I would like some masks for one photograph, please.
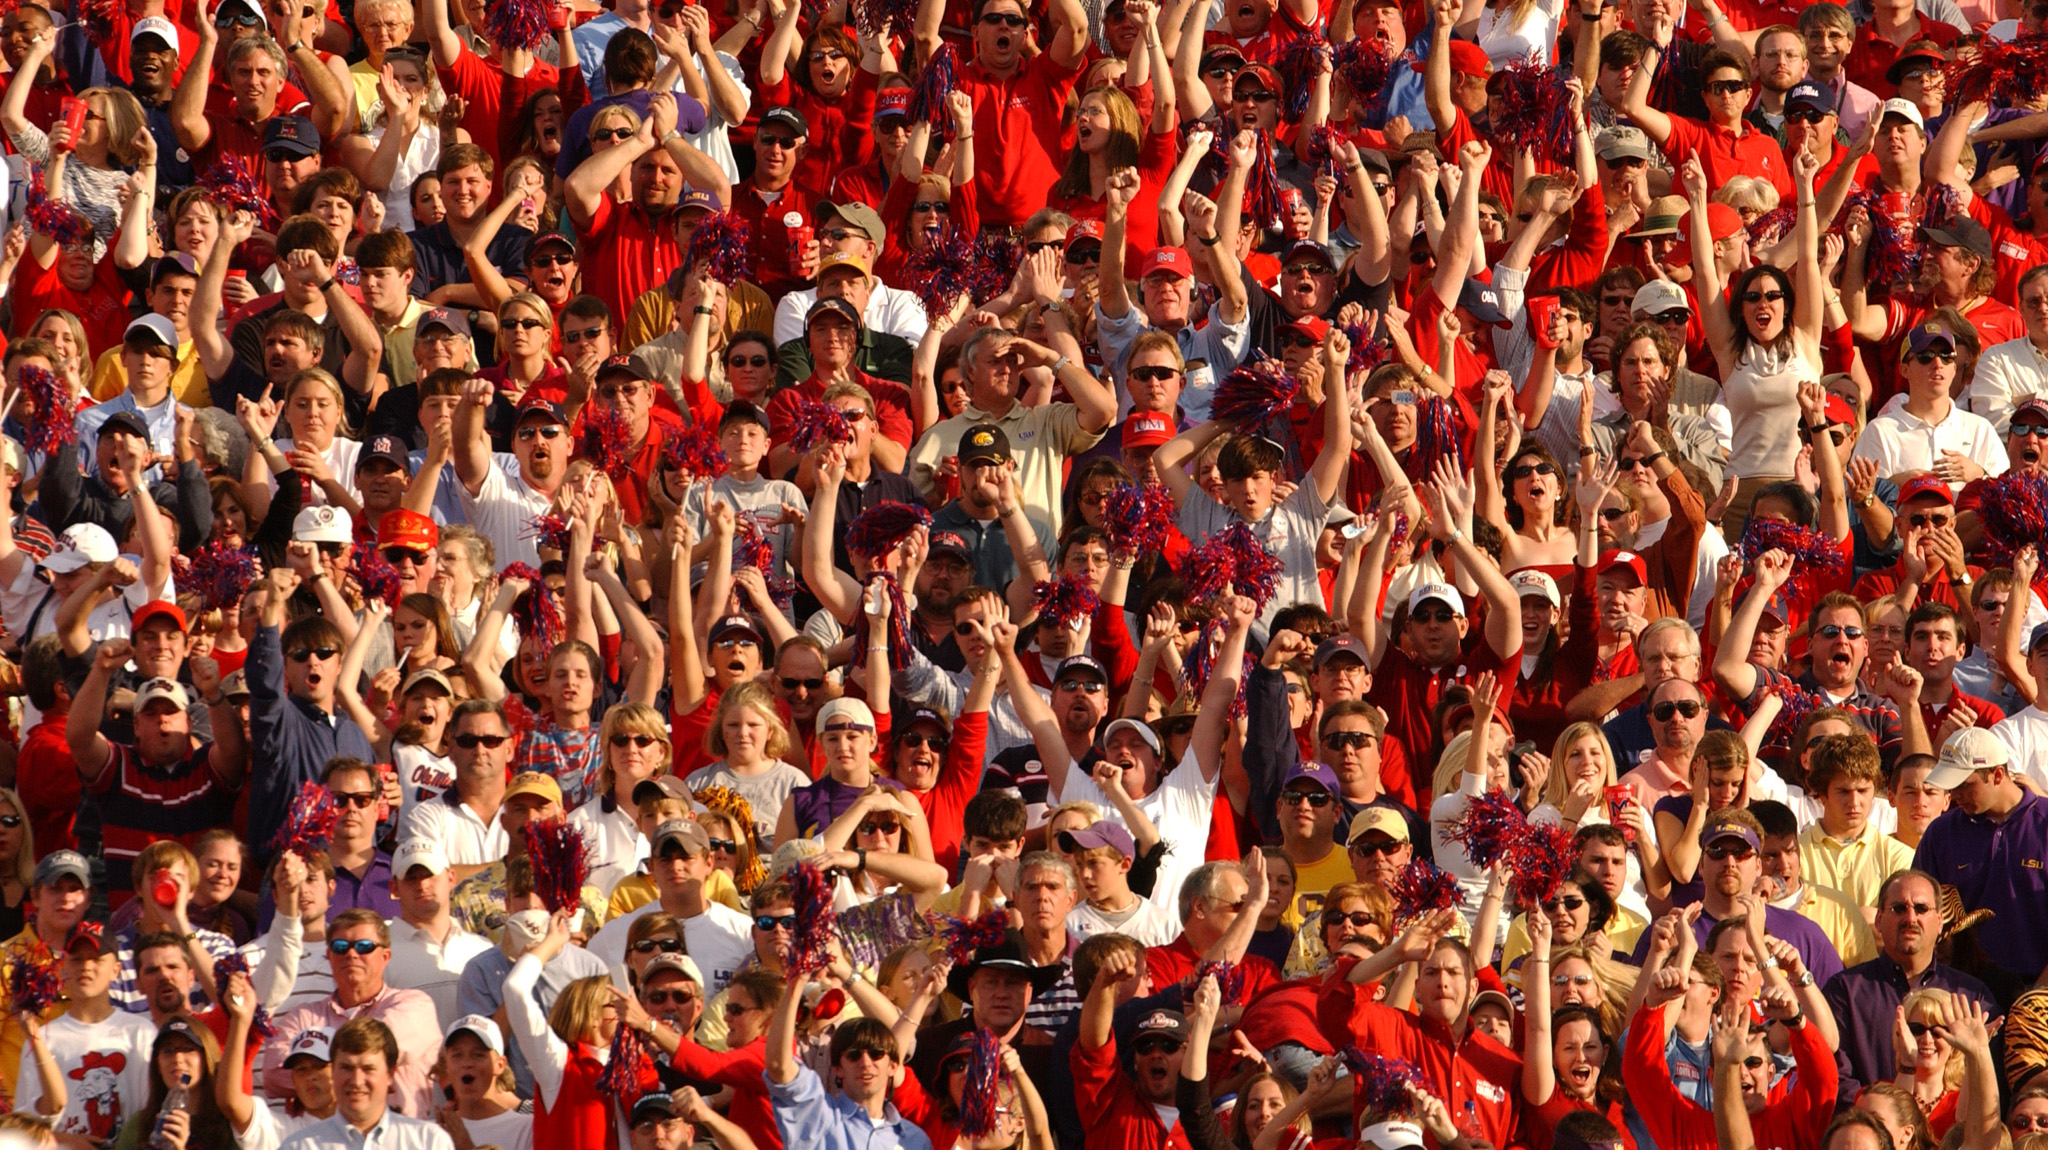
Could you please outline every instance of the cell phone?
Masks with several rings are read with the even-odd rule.
[[[1532,740],[1525,740],[1511,746],[1507,753],[1511,785],[1519,789],[1525,785],[1525,777],[1521,768],[1522,759],[1536,750],[1536,743]]]

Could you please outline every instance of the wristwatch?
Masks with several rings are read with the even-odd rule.
[[[1815,985],[1816,979],[1811,971],[1803,969],[1797,977],[1791,979],[1792,985],[1799,988],[1809,988]]]

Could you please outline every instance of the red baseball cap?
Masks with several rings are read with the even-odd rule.
[[[1311,315],[1299,318],[1283,326],[1294,331],[1318,344],[1322,343],[1331,330],[1328,322],[1319,317]]]
[[[1184,248],[1161,246],[1148,251],[1138,264],[1137,277],[1141,280],[1159,272],[1166,272],[1180,278],[1193,278],[1195,274],[1192,259]]]
[[[1159,412],[1133,412],[1123,423],[1121,445],[1126,448],[1158,447],[1174,438],[1175,428],[1172,418]]]
[[[1596,577],[1624,567],[1633,573],[1641,585],[1647,585],[1647,569],[1645,561],[1636,553],[1625,550],[1615,550],[1604,553],[1600,558],[1595,571]]]
[[[1265,91],[1277,94],[1283,92],[1284,88],[1273,68],[1261,63],[1251,63],[1240,69],[1233,80],[1233,89],[1247,77],[1251,77],[1259,81]]]
[[[1938,497],[1942,502],[1953,505],[1954,497],[1948,483],[1932,473],[1917,476],[1899,486],[1897,502],[1901,507],[1911,499],[1926,496]]]
[[[1085,240],[1101,241],[1105,232],[1103,221],[1090,219],[1077,221],[1065,236],[1064,249],[1069,251],[1078,243]]]
[[[1854,427],[1855,422],[1855,413],[1847,401],[1837,394],[1829,393],[1825,407],[1825,416],[1829,424],[1842,424]]]
[[[429,516],[407,509],[401,508],[386,513],[379,521],[377,535],[377,547],[403,547],[416,552],[429,552],[437,548],[439,536],[438,527]]]
[[[176,603],[166,600],[155,600],[134,611],[130,620],[130,633],[139,633],[147,622],[158,617],[166,617],[172,620],[178,631],[183,632],[190,628],[184,611]]]
[[[1491,61],[1486,51],[1473,41],[1453,40],[1449,42],[1450,63],[1453,73],[1470,76],[1487,77],[1492,73]],[[1415,60],[1411,66],[1415,72],[1426,71],[1427,60]]]

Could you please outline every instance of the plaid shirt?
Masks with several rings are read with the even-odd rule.
[[[601,749],[596,741],[601,727],[595,724],[579,730],[562,728],[543,712],[535,715],[533,723],[523,731],[511,767],[513,774],[535,770],[554,778],[562,789],[564,810],[573,810],[596,795],[597,777],[601,761]]]
[[[1768,692],[1786,688],[1803,692],[1811,698],[1813,707],[1834,707],[1849,713],[1858,725],[1870,733],[1877,742],[1885,768],[1889,770],[1898,760],[1903,738],[1902,720],[1896,705],[1890,700],[1870,691],[1859,681],[1847,699],[1838,703],[1831,700],[1809,672],[1795,680],[1774,669],[1754,667],[1757,674],[1756,688],[1740,705],[1746,714],[1752,714]],[[1774,722],[1764,753],[1766,757],[1792,756],[1790,740],[1794,732]]]

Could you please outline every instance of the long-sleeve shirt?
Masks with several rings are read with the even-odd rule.
[[[762,1037],[735,1049],[721,1051],[711,1050],[686,1036],[669,1060],[669,1065],[689,1078],[707,1084],[731,1087],[733,1092],[727,1117],[748,1134],[760,1150],[781,1150],[784,1144],[767,1091],[765,1076],[765,1043]]]
[[[1663,1007],[1645,1007],[1638,1011],[1628,1031],[1623,1068],[1634,1105],[1659,1150],[1711,1150],[1718,1145],[1712,1111],[1691,1100],[1675,1086],[1664,1053]],[[1813,1150],[1833,1116],[1838,1089],[1835,1061],[1816,1025],[1806,1024],[1789,1030],[1797,1075],[1786,1092],[1749,1116],[1757,1146],[1796,1150]]]
[[[285,692],[283,655],[278,627],[260,626],[248,649],[245,670],[251,697],[251,746],[258,749],[263,766],[251,772],[248,841],[268,857],[269,844],[284,824],[288,806],[304,782],[318,780],[327,761],[337,757],[352,757],[368,763],[378,759],[368,739],[353,720]]]
[[[293,1090],[291,1071],[284,1066],[292,1041],[307,1030],[323,1027],[337,1029],[353,1019],[366,1016],[379,1019],[392,1029],[401,1053],[393,1078],[394,1107],[413,1116],[435,1115],[439,1104],[431,1075],[442,1045],[442,1031],[431,999],[422,992],[385,986],[374,996],[352,1008],[344,1007],[333,997],[295,1008],[276,1020],[276,1034],[264,1044],[262,1081],[265,1093],[274,1098],[291,1097]]]
[[[113,493],[99,477],[80,474],[77,462],[78,446],[76,442],[61,447],[43,473],[39,494],[46,522],[55,533],[78,523],[94,523],[106,529],[115,540],[126,539],[134,512],[130,496]],[[212,532],[214,506],[206,477],[194,460],[179,463],[174,481],[151,485],[151,500],[172,514],[176,525],[176,548],[181,551],[191,551],[203,545]]]
[[[1068,1055],[1074,1082],[1074,1103],[1081,1114],[1088,1115],[1086,1150],[1189,1150],[1189,1142],[1177,1118],[1168,1124],[1160,1108],[1139,1096],[1132,1077],[1124,1073],[1118,1062],[1115,1032],[1101,1047],[1091,1048],[1084,1041],[1075,1043]]]
[[[885,1105],[883,1118],[877,1120],[842,1094],[828,1094],[816,1072],[800,1064],[792,1081],[778,1084],[763,1074],[784,1144],[816,1150],[933,1150],[929,1137],[915,1123],[902,1117],[892,1105]]]
[[[1896,1071],[1894,1040],[1896,1009],[1909,992],[1926,987],[1938,988],[1973,1000],[1993,1015],[1998,1009],[1987,986],[1975,978],[1936,961],[1912,979],[1894,959],[1880,953],[1875,959],[1847,969],[1823,985],[1823,994],[1838,1021],[1839,1041],[1835,1057],[1842,1095],[1853,1097],[1865,1084],[1892,1080]]]

